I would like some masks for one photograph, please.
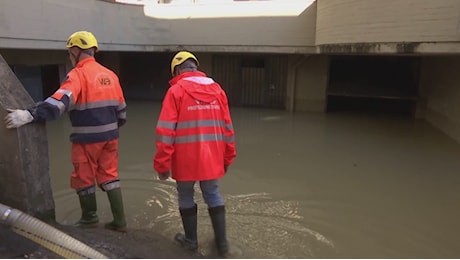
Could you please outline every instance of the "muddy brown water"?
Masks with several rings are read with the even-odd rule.
[[[284,111],[248,108],[231,108],[237,143],[237,159],[221,182],[221,189],[227,208],[228,239],[241,258],[460,258],[459,238],[460,220],[460,145],[424,121],[397,116],[342,113],[289,113]],[[160,182],[151,168],[154,151],[154,129],[161,104],[154,102],[128,101],[128,124],[121,129],[119,167],[129,227],[152,231],[172,238],[175,233],[182,230],[177,204],[176,192],[173,180]],[[79,217],[80,212],[77,195],[69,188],[70,164],[69,120],[65,116],[47,124],[49,143],[50,171],[56,207],[57,221],[63,224],[74,223]],[[212,230],[205,205],[198,191],[199,223],[198,231],[201,253],[206,256],[211,250]],[[104,193],[99,190],[97,194],[100,219],[109,221],[111,217],[108,201]]]

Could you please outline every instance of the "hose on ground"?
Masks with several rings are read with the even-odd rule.
[[[57,229],[46,223],[19,210],[11,208],[0,203],[0,222],[11,227],[14,232],[24,237],[37,243],[63,257],[69,259],[74,259],[91,258],[98,259],[109,258],[104,255],[76,239]]]

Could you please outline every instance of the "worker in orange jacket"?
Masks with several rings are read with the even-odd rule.
[[[173,57],[171,64],[171,72],[173,77],[170,81],[170,87],[165,95],[156,128],[156,146],[157,150],[154,157],[154,170],[158,173],[161,180],[166,180],[170,175],[176,181],[179,209],[185,234],[177,233],[174,239],[187,249],[195,250],[198,248],[197,233],[197,206],[194,199],[194,184],[198,182],[212,222],[218,252],[223,256],[228,253],[228,244],[226,236],[225,217],[225,208],[223,200],[218,188],[218,180],[224,175],[236,156],[234,132],[226,94],[219,84],[202,72],[197,70],[199,63],[196,57],[190,52],[180,51]]]
[[[67,111],[70,117],[72,128],[70,139],[72,143],[71,156],[74,169],[71,175],[71,186],[78,193],[82,214],[80,220],[75,224],[79,227],[95,227],[98,222],[96,196],[96,184],[107,193],[114,219],[104,227],[116,231],[126,232],[126,225],[118,169],[118,148],[119,128],[126,123],[126,105],[122,89],[116,74],[96,61],[94,55],[98,50],[98,42],[92,33],[87,31],[77,31],[69,37],[66,44],[70,60],[74,68],[70,71],[57,91],[45,100],[28,109],[10,109],[5,121],[7,128],[16,128],[32,122],[41,122],[55,119]]]

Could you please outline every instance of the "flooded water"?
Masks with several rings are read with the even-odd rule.
[[[460,258],[460,251],[458,233],[460,229],[460,145],[423,121],[392,116],[310,113],[296,114],[275,110],[231,108],[237,140],[237,158],[220,184],[227,209],[228,238],[234,249],[238,249],[240,258]],[[182,230],[177,204],[174,181],[160,182],[152,170],[152,158],[155,151],[154,130],[160,107],[160,103],[146,102],[128,102],[128,124],[121,129],[120,148],[120,173],[129,227],[155,231],[172,238],[175,233]],[[70,162],[69,123],[66,116],[47,125],[49,137],[50,169],[58,222],[65,224],[78,220],[80,212],[77,195],[69,188]],[[213,236],[206,206],[198,192],[199,221],[198,233],[201,253],[208,254]],[[103,221],[111,219],[108,201],[104,193],[97,191],[99,214]]]

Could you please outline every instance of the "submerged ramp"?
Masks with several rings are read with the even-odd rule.
[[[45,124],[29,124],[17,129],[6,129],[2,120],[7,113],[6,108],[26,108],[32,106],[34,102],[1,55],[0,56],[0,203],[16,208],[28,214],[44,221],[55,221],[55,207],[52,192],[49,171],[48,145]],[[0,255],[8,257],[9,253],[11,258],[35,250],[39,246],[13,232],[6,226],[0,225]]]

